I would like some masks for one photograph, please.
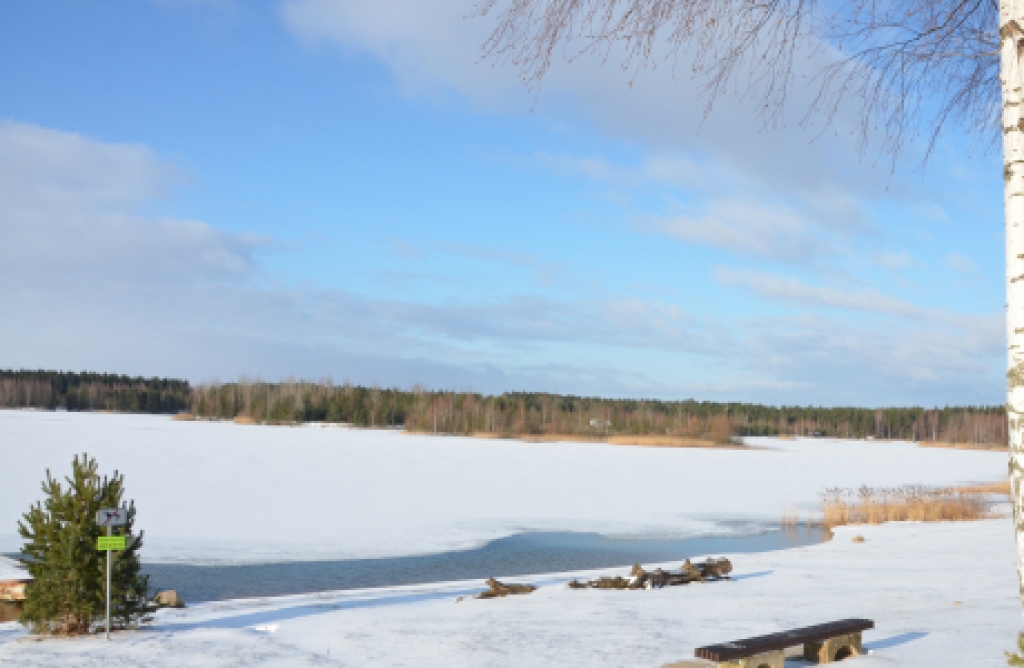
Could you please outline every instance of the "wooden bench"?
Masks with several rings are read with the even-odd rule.
[[[697,648],[695,656],[717,662],[719,668],[784,668],[786,649],[803,644],[803,658],[820,663],[829,663],[862,654],[862,631],[874,628],[874,621],[866,619],[847,619],[751,638]]]

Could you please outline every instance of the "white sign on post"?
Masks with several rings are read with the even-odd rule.
[[[122,526],[127,524],[127,509],[123,508],[113,508],[111,509],[102,509],[98,511],[97,521],[100,526]]]

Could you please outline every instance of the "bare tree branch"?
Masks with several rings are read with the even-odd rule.
[[[809,124],[821,118],[830,127],[841,110],[853,104],[859,111],[858,143],[863,150],[874,136],[881,135],[881,149],[896,158],[909,142],[924,134],[929,153],[942,132],[955,124],[990,144],[999,136],[998,5],[992,0],[623,0],[482,0],[477,9],[480,16],[496,15],[497,25],[483,47],[485,56],[516,67],[527,85],[538,90],[559,52],[567,60],[593,54],[607,62],[615,49],[621,49],[621,66],[637,74],[669,59],[674,69],[684,55],[708,100],[708,108],[734,85],[761,99],[757,109],[768,126],[779,123],[798,74],[813,68],[809,83],[816,90],[802,120]]]

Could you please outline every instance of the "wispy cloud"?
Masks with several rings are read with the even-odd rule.
[[[683,154],[661,154],[648,157],[635,166],[617,163],[602,155],[580,156],[568,153],[555,154],[545,151],[538,151],[533,158],[542,167],[558,174],[578,176],[612,185],[631,187],[642,187],[654,185],[688,189],[699,187],[706,189],[717,176],[711,166],[701,164]]]
[[[874,263],[883,268],[890,271],[899,271],[905,269],[910,268],[914,263],[909,253],[905,251],[898,252],[886,251],[879,251],[873,255]]]
[[[750,270],[737,271],[729,268],[721,267],[715,271],[715,279],[723,284],[747,289],[763,299],[790,303],[799,306],[809,306],[885,314],[911,318],[929,317],[933,314],[904,300],[891,297],[872,289],[850,290],[832,287],[809,285],[797,278]]]
[[[392,243],[392,247],[395,253],[404,258],[411,259],[419,259],[423,257],[422,253],[411,245],[410,242],[403,238],[397,238]]]
[[[0,131],[0,292],[0,348],[5,366],[110,369],[134,373],[229,379],[243,374],[351,377],[354,381],[474,388],[489,391],[523,388],[591,394],[682,396],[776,401],[877,403],[890,396],[904,402],[916,397],[982,397],[989,386],[999,387],[999,317],[956,320],[954,315],[922,308],[876,291],[812,284],[802,279],[762,272],[718,270],[717,281],[767,299],[806,307],[804,314],[718,318],[689,307],[684,296],[658,299],[596,291],[558,297],[542,292],[483,299],[392,298],[313,284],[295,285],[270,271],[260,257],[279,248],[272,239],[228,232],[201,221],[154,219],[142,214],[151,198],[166,196],[183,176],[146,147],[99,142],[70,133],[5,122]],[[718,212],[719,220],[704,228],[678,222],[668,233],[753,254],[742,234],[761,243],[807,223],[781,216],[757,223],[740,207]],[[540,271],[559,266],[531,255],[472,245],[434,246],[439,251]],[[842,318],[845,311],[874,313],[880,319],[851,322]],[[798,261],[780,246],[769,253]]]
[[[271,241],[258,235],[225,233],[199,221],[144,218],[140,213],[143,204],[154,197],[163,196],[184,178],[180,169],[160,159],[146,146],[101,143],[76,135],[25,124],[2,122],[0,128],[0,232],[6,242],[0,246],[0,271],[11,277],[25,276],[41,281],[62,276],[88,282],[114,278],[142,282],[169,280],[236,280],[250,276],[257,270],[253,255]]]
[[[818,234],[803,216],[790,209],[736,200],[712,203],[705,214],[696,216],[682,215],[653,217],[636,221],[636,226],[645,231],[663,234],[685,242],[702,244],[747,256],[762,257],[793,264],[814,265],[830,258],[835,253],[832,244]]]
[[[474,0],[438,0],[427,4],[414,0],[396,0],[385,4],[371,0],[287,0],[280,6],[285,27],[303,43],[332,45],[369,53],[390,67],[400,85],[413,94],[444,95],[454,93],[477,107],[499,112],[535,110],[539,114],[554,113],[562,123],[582,122],[607,134],[663,152],[697,152],[769,190],[855,193],[860,196],[883,191],[892,184],[886,171],[866,169],[852,137],[845,133],[828,133],[815,139],[797,124],[783,125],[768,133],[751,115],[750,101],[726,96],[716,102],[714,114],[706,118],[706,100],[700,95],[701,83],[682,75],[692,54],[680,54],[675,66],[657,67],[637,74],[615,66],[616,51],[609,58],[580,56],[567,63],[556,59],[538,99],[526,88],[513,65],[482,61],[481,47],[495,24],[494,18],[474,18]],[[812,89],[798,86],[790,92],[793,109],[806,110],[814,95]],[[839,109],[838,126],[853,126],[852,110]],[[816,63],[808,61],[797,66],[813,69]]]
[[[501,250],[458,243],[441,244],[442,249],[451,253],[475,259],[499,262],[530,270],[535,280],[544,285],[550,285],[554,282],[556,274],[561,274],[561,268],[552,262],[530,254]]]
[[[975,263],[967,256],[955,251],[951,251],[944,257],[945,265],[956,272],[969,272],[975,268]]]

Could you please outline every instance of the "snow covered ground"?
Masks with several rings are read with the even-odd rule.
[[[73,454],[87,452],[97,458],[104,473],[118,468],[139,508],[138,526],[147,532],[143,558],[148,561],[225,562],[358,558],[418,554],[464,548],[524,530],[592,531],[614,536],[647,535],[686,537],[728,530],[717,520],[751,518],[777,520],[785,510],[814,507],[824,487],[991,481],[1006,476],[1006,453],[917,448],[905,443],[752,439],[772,449],[756,451],[650,448],[578,443],[543,443],[409,435],[388,431],[242,426],[229,423],[173,422],[166,417],[0,410],[0,455],[6,475],[0,489],[0,553],[19,549],[16,527],[21,514],[41,498],[40,483],[48,467],[56,476],[68,474]]]
[[[17,561],[0,556],[0,581],[17,580],[27,579],[29,577],[26,570]]]
[[[85,451],[99,458],[102,470],[120,469],[139,508],[139,525],[148,532],[144,560],[252,561],[416,554],[468,546],[522,530],[588,530],[613,535],[694,535],[722,530],[722,519],[777,519],[784,510],[813,507],[823,487],[993,481],[1005,476],[1006,453],[925,449],[902,443],[757,440],[771,450],[752,451],[637,448],[578,443],[544,444],[403,435],[395,432],[248,427],[219,423],[180,423],[161,417],[0,411],[0,452],[7,473],[0,497],[0,551],[17,549],[16,520],[37,498],[45,468],[66,474],[73,454]],[[454,599],[481,590],[481,582],[460,582],[201,604],[182,611],[162,611],[147,631],[117,634],[109,644],[98,638],[36,641],[16,623],[0,624],[0,664],[16,666],[560,666],[571,665],[658,666],[692,658],[696,646],[847,617],[873,617],[878,629],[867,634],[864,666],[1002,666],[1021,623],[1011,522],[1002,519],[962,524],[894,524],[841,530],[831,543],[778,552],[734,556],[734,581],[650,591],[574,591],[564,585],[571,577],[598,573],[549,574],[515,579],[542,585],[532,595],[487,601]],[[866,543],[851,543],[853,532],[865,535]]]
[[[34,641],[16,624],[0,624],[0,664],[22,666],[323,666],[659,666],[691,658],[697,646],[847,617],[874,618],[877,629],[864,634],[869,654],[850,665],[869,667],[1005,666],[1002,651],[1012,648],[1022,618],[1016,584],[1012,524],[1005,519],[961,524],[896,524],[841,529],[831,543],[778,552],[734,556],[735,580],[647,591],[570,590],[564,585],[570,574],[520,578],[543,585],[531,595],[491,600],[454,600],[482,588],[478,581],[205,604],[181,611],[162,611],[150,631],[116,634],[109,644],[101,638]],[[850,542],[854,532],[866,536],[865,544]]]

